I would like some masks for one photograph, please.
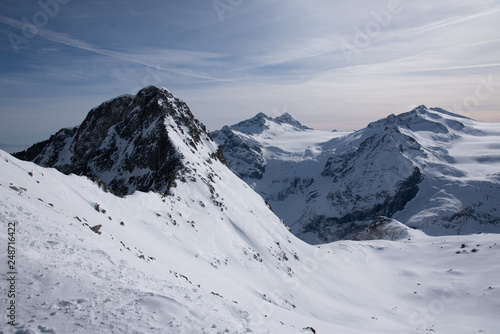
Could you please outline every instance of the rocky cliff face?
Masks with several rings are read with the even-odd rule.
[[[62,129],[46,141],[36,144],[24,151],[14,155],[18,158],[31,161],[46,167],[54,167],[66,174],[72,173],[101,179],[118,195],[130,194],[137,190],[144,191],[167,192],[175,180],[187,167],[183,159],[184,151],[210,150],[209,154],[215,159],[223,159],[222,155],[209,136],[204,126],[194,118],[187,105],[163,88],[153,86],[142,89],[136,96],[121,96],[106,102],[91,110],[81,125],[71,129]],[[173,141],[180,136],[181,140]]]
[[[434,235],[457,233],[491,232],[500,230],[500,213],[496,208],[500,186],[498,174],[500,163],[497,141],[500,141],[500,126],[478,122],[440,109],[421,106],[399,115],[393,115],[369,124],[366,128],[350,133],[329,133],[292,126],[293,122],[285,124],[278,123],[262,114],[231,127],[226,127],[213,137],[221,145],[231,168],[269,202],[277,213],[298,237],[312,243],[325,242],[352,237],[380,215],[390,217]],[[257,153],[259,159],[244,159]]]
[[[236,173],[241,178],[261,179],[265,170],[265,162],[262,149],[259,145],[252,143],[246,141],[232,131],[228,126],[224,126],[221,130],[212,133],[212,137],[220,146],[225,155],[233,157],[227,160],[228,165],[232,171]]]

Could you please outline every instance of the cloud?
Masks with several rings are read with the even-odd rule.
[[[431,32],[435,30],[440,29],[448,28],[455,25],[465,23],[472,20],[481,19],[485,17],[494,15],[500,13],[500,6],[494,6],[496,7],[486,9],[476,13],[472,14],[466,14],[436,21],[426,25],[415,28],[401,30],[397,33],[401,36],[411,36],[415,34],[419,34]]]

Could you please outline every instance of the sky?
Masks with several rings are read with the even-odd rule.
[[[117,1],[37,0],[0,0],[0,144],[31,144],[47,138],[61,128],[75,126],[81,123],[90,109],[121,94],[136,94],[143,86],[156,85],[165,87],[187,103],[194,115],[212,131],[248,118],[260,112],[274,117],[287,112],[306,125],[319,130],[355,130],[383,117],[408,111],[418,105],[441,108],[482,121],[500,122],[500,0],[444,0],[440,1],[414,0],[366,0],[352,1],[322,0],[123,0]]]

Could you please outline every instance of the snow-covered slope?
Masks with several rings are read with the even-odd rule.
[[[429,237],[418,233],[397,241],[347,241],[318,246],[308,245],[292,236],[259,197],[220,162],[198,166],[198,174],[191,175],[170,190],[170,195],[137,192],[122,198],[112,195],[85,177],[68,175],[19,160],[0,150],[0,219],[3,231],[0,235],[0,248],[7,249],[8,227],[15,226],[15,299],[2,292],[0,298],[1,305],[16,301],[15,326],[9,325],[5,306],[0,333],[315,333],[496,333],[500,325],[498,314],[500,307],[500,237],[494,233],[465,236]],[[7,255],[4,251],[0,267],[0,286],[6,292],[8,281]],[[206,170],[213,172],[211,187],[201,177]],[[101,226],[97,234],[89,227]]]
[[[229,166],[271,204],[274,210],[299,237],[311,243],[325,242],[351,237],[379,215],[395,218],[410,226],[419,228],[432,235],[459,234],[482,232],[500,232],[500,211],[498,205],[500,195],[500,125],[479,122],[447,112],[441,109],[420,106],[411,111],[397,116],[393,115],[368,125],[365,129],[349,133],[317,131],[275,122],[261,114],[255,117],[265,120],[262,131],[256,131],[247,120],[235,126],[225,128],[212,134],[215,141],[220,144]]]

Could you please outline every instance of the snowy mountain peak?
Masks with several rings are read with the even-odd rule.
[[[261,112],[251,118],[243,121],[229,127],[233,129],[245,133],[260,133],[267,129],[266,124],[266,120],[272,120],[268,116]]]
[[[424,105],[419,105],[421,106],[416,107],[409,112],[401,114],[397,117],[402,118],[409,118],[419,116],[420,118],[436,120],[441,119],[452,119],[473,120],[469,118],[458,114],[456,114],[441,108],[436,107],[432,108],[429,108]]]
[[[311,128],[303,125],[298,121],[292,117],[289,113],[285,112],[280,116],[273,118],[268,116],[261,112],[251,118],[246,120],[245,120],[229,127],[232,129],[241,132],[249,134],[259,134],[276,126],[289,125],[295,130],[310,130]]]
[[[173,95],[167,88],[159,86],[154,85],[150,85],[143,88],[137,93],[137,96],[152,96],[160,93],[165,95],[168,96],[173,97]]]
[[[303,125],[286,112],[280,116],[272,118],[262,113],[258,114],[252,118],[230,126],[225,126],[220,130],[211,132],[212,137],[221,147],[228,164],[232,171],[244,180],[260,180],[265,172],[268,159],[272,161],[275,157],[293,161],[310,160],[315,158],[321,151],[317,140],[324,142],[343,135],[342,133],[329,133],[313,130]]]
[[[423,104],[407,112],[397,115],[392,114],[387,117],[371,123],[367,127],[376,131],[382,130],[385,131],[393,131],[397,132],[401,131],[424,132],[428,132],[447,137],[449,139],[463,133],[481,132],[471,126],[475,121],[469,118],[449,112],[440,108],[427,108]]]
[[[124,95],[105,102],[91,110],[80,126],[70,129],[62,129],[47,140],[36,144],[24,151],[16,154],[18,158],[31,161],[43,166],[56,168],[66,174],[72,173],[101,179],[118,195],[132,194],[135,190],[165,192],[173,185],[178,175],[195,156],[205,161],[214,158],[223,162],[222,154],[207,132],[203,124],[196,120],[186,104],[164,88],[152,86],[139,90],[136,96]]]
[[[288,124],[298,129],[306,130],[310,130],[312,129],[308,127],[303,125],[289,114],[290,113],[286,112],[282,114],[282,115],[275,118],[273,120],[281,124]]]
[[[471,120],[472,119],[465,116],[454,113],[438,107],[428,108],[427,106],[423,105],[419,105],[410,111],[410,113],[423,114],[421,115],[438,114],[442,114],[441,117],[444,115],[453,117],[458,118]]]
[[[424,105],[420,105],[416,107],[410,112],[421,113],[427,113],[429,109]]]

